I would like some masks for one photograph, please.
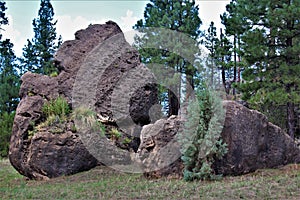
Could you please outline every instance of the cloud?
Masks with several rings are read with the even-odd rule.
[[[134,36],[136,33],[136,31],[133,31],[132,27],[134,26],[139,19],[138,17],[134,16],[133,15],[133,11],[129,10],[127,10],[126,15],[127,16],[121,17],[121,22],[120,26],[121,28],[124,33],[126,39],[129,44],[132,44],[134,41]]]
[[[134,16],[133,15],[133,11],[129,10],[127,10],[126,15],[127,16],[121,17],[121,27],[123,31],[124,32],[132,30],[132,28],[136,23],[138,20],[138,18]]]
[[[72,17],[67,15],[62,15],[64,16],[57,16],[56,18],[58,21],[56,25],[56,28],[57,36],[62,35],[63,41],[76,39],[74,35],[76,31],[87,28],[89,24],[102,24],[109,20],[104,19],[98,20],[90,20],[80,16],[73,18]],[[30,32],[26,33],[25,31],[21,31],[15,28],[14,24],[14,20],[12,16],[8,14],[9,25],[7,26],[3,26],[4,31],[0,31],[3,35],[3,39],[5,38],[9,38],[14,45],[14,48],[15,54],[19,57],[23,56],[22,55],[23,50],[22,50],[27,43],[27,39],[32,39],[34,35],[32,28]]]
[[[230,1],[228,0],[222,0],[217,1],[196,1],[199,6],[199,14],[201,19],[203,23],[203,27],[202,25],[201,29],[207,30],[212,20],[213,20],[216,27],[218,32],[220,27],[224,28],[222,24],[221,23],[220,15],[224,13],[226,10],[226,5],[230,3]]]
[[[57,21],[56,28],[57,36],[62,35],[63,41],[76,39],[74,35],[76,31],[87,28],[89,24],[103,24],[111,19],[103,18],[99,20],[88,19],[82,16],[72,17],[68,15],[63,15],[55,17]],[[22,50],[27,43],[27,39],[32,39],[34,35],[31,27],[31,31],[27,31],[27,32],[16,29],[12,15],[7,15],[9,21],[9,25],[1,27],[5,30],[0,30],[0,34],[3,35],[2,39],[9,38],[14,45],[14,49],[15,53],[18,57],[21,57],[23,50]],[[137,22],[137,17],[133,17],[133,11],[128,10],[125,17],[121,17],[121,20],[116,20],[117,23],[120,24],[121,29],[125,32],[125,36],[129,41],[129,42],[133,40],[133,35],[132,26]]]
[[[12,16],[11,15],[7,15],[9,23],[9,25],[3,27],[4,31],[1,31],[2,37],[2,39],[10,39],[11,41],[14,45],[14,49],[15,53],[17,56],[21,56],[22,54],[22,49],[24,46],[27,40],[27,35],[23,34],[21,34],[21,31],[15,28],[14,24],[14,20]]]
[[[89,24],[102,24],[109,20],[105,19],[97,20],[90,20],[85,18],[81,16],[78,16],[74,18],[68,15],[64,15],[60,16],[56,16],[58,21],[56,26],[58,35],[62,35],[63,41],[76,39],[74,35],[76,31],[87,28]]]

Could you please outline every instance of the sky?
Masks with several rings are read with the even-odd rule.
[[[85,29],[90,24],[104,23],[110,20],[115,21],[121,28],[125,35],[132,35],[132,27],[138,20],[143,18],[145,7],[150,1],[132,0],[115,0],[111,1],[105,0],[79,1],[81,0],[52,0],[51,2],[55,12],[54,19],[57,20],[57,34],[62,36],[63,41],[74,39],[74,33],[81,29]],[[14,46],[14,51],[19,58],[22,54],[22,49],[26,43],[27,39],[31,40],[34,36],[32,22],[34,18],[38,17],[38,12],[40,5],[40,0],[6,0],[6,15],[9,20],[9,25],[1,27],[5,30],[0,30],[3,35],[3,38],[10,38]],[[225,13],[225,6],[231,1],[227,0],[196,0],[196,2],[199,6],[199,15],[203,23],[200,30],[206,30],[208,27],[211,21],[214,21],[218,31],[222,26],[219,14]]]

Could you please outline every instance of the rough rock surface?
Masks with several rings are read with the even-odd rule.
[[[227,175],[239,175],[255,171],[256,169],[265,168],[273,168],[292,163],[300,163],[300,149],[292,139],[280,128],[269,122],[266,116],[257,111],[248,109],[242,105],[233,101],[225,101],[224,104],[226,108],[226,117],[222,135],[223,140],[228,144],[229,152],[224,157],[224,158],[216,162],[214,166],[216,173]]]
[[[25,168],[26,172],[26,176],[30,178],[37,179],[46,179],[56,177],[63,175],[68,175],[78,173],[78,172],[88,170],[92,167],[96,166],[98,162],[86,149],[82,143],[78,135],[73,133],[71,130],[64,130],[63,132],[59,132],[63,130],[56,127],[51,127],[54,129],[46,129],[35,134],[31,139],[27,149],[28,153],[27,156],[27,162]]]
[[[144,173],[147,177],[158,178],[163,176],[172,177],[177,177],[181,176],[180,172],[182,171],[183,167],[181,160],[181,155],[179,145],[176,136],[179,131],[181,131],[182,125],[182,121],[177,116],[172,116],[168,119],[161,119],[155,122],[155,124],[150,124],[143,127],[141,135],[141,144],[137,153],[140,161],[140,165],[142,166]]]
[[[226,111],[226,116],[223,130],[221,134],[223,139],[228,145],[228,153],[222,159],[215,162],[213,168],[217,174],[230,175],[239,175],[251,172],[261,168],[273,168],[292,163],[300,163],[300,148],[295,144],[291,138],[278,127],[269,122],[265,116],[257,111],[251,110],[236,102],[232,101],[223,101]],[[160,166],[159,164],[165,162],[166,155],[162,154],[158,149],[166,149],[166,144],[170,144],[174,153],[179,152],[179,146],[174,140],[180,128],[177,126],[183,122],[177,118],[171,118],[167,120],[159,120],[154,124],[148,125],[143,128],[140,148],[138,151],[142,166],[145,168],[145,175],[153,177],[172,176],[182,176],[182,164],[181,160],[176,160],[170,165],[166,167],[156,168],[152,166]]]
[[[43,179],[72,174],[93,168],[98,162],[87,150],[80,139],[78,133],[70,128],[73,122],[69,121],[65,122],[63,131],[50,131],[62,127],[49,127],[30,136],[30,132],[45,119],[42,113],[42,107],[44,103],[59,96],[65,97],[72,108],[76,107],[79,101],[88,103],[87,107],[93,108],[101,118],[108,122],[110,127],[117,127],[119,119],[127,119],[133,116],[133,126],[142,125],[150,121],[147,110],[157,103],[157,92],[151,83],[153,77],[147,68],[140,63],[138,53],[126,42],[122,32],[116,23],[110,21],[102,25],[91,25],[85,30],[81,30],[75,33],[75,40],[64,42],[55,56],[55,63],[59,70],[58,77],[50,77],[27,72],[22,78],[20,93],[21,100],[16,112],[10,146],[9,158],[13,166],[22,174],[33,179]],[[131,76],[142,78],[143,82],[137,82],[134,86],[127,81],[127,85],[121,83]],[[139,140],[132,139],[132,148],[137,148]],[[139,137],[139,132],[127,133]],[[89,74],[93,73],[98,75],[90,77]],[[121,111],[116,109],[120,103]],[[129,100],[132,95],[135,101]],[[136,126],[133,130],[140,130]],[[135,116],[141,117],[141,121]],[[138,76],[135,71],[140,72]],[[126,91],[126,95],[121,94]]]

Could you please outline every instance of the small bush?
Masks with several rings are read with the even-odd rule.
[[[32,125],[32,130],[28,130],[28,137],[30,138],[36,133],[46,127],[53,126],[51,125],[64,123],[67,119],[68,115],[70,112],[70,108],[66,100],[62,97],[58,97],[57,99],[51,100],[43,105],[42,110],[43,113],[46,118],[45,121],[41,122],[37,126],[34,121],[30,122],[31,127]]]
[[[51,77],[57,77],[58,76],[58,72],[56,71],[55,71],[51,73],[50,76]]]
[[[131,143],[132,141],[133,140],[127,137],[123,140],[122,144],[123,143],[125,145]]]
[[[45,114],[47,118],[54,115],[59,117],[62,119],[66,118],[67,116],[70,112],[70,108],[66,100],[62,97],[59,97],[53,100],[52,100],[44,105],[42,109],[43,113]]]
[[[225,145],[222,141],[221,136],[225,114],[221,101],[215,94],[204,87],[197,91],[197,99],[189,103],[187,121],[185,124],[184,132],[179,134],[178,142],[181,144],[182,160],[184,164],[184,170],[183,174],[185,180],[190,181],[197,179],[205,180],[206,179],[210,179],[210,180],[219,178],[219,176],[215,175],[211,167],[216,157],[217,158],[221,158],[227,151],[226,143]]]
[[[109,132],[111,135],[113,140],[119,140],[117,139],[121,138],[122,134],[123,133],[119,132],[119,130],[115,128],[112,128],[110,132]]]
[[[88,119],[92,119],[95,120],[96,118],[96,113],[89,109],[82,107],[80,107],[73,110],[71,118],[74,120],[83,120],[88,121]]]

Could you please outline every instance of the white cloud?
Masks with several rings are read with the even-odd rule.
[[[63,39],[63,41],[69,40],[73,40],[75,38],[74,35],[76,31],[87,28],[89,24],[102,24],[109,20],[104,19],[100,20],[89,20],[81,16],[76,16],[78,17],[72,18],[73,17],[66,15],[62,15],[64,16],[57,16],[58,21],[56,26],[57,30],[57,36],[62,35]],[[14,24],[14,20],[11,15],[8,15],[9,25],[2,28],[5,30],[0,32],[3,34],[3,39],[5,38],[9,38],[14,45],[14,49],[17,56],[20,57],[22,56],[22,50],[27,43],[27,39],[31,39],[34,35],[32,29],[29,34],[24,31],[21,32],[21,31],[15,28]]]
[[[11,40],[11,41],[14,45],[14,50],[17,56],[21,56],[22,54],[22,49],[24,46],[27,40],[28,36],[20,33],[22,32],[15,28],[14,23],[14,21],[11,15],[7,15],[9,23],[9,25],[3,27],[4,31],[2,32],[1,30],[2,35],[3,35],[2,39],[6,39],[6,38]]]
[[[62,35],[63,41],[76,39],[75,38],[74,35],[76,31],[87,28],[89,24],[102,24],[109,20],[104,19],[98,20],[89,20],[81,16],[78,16],[74,18],[68,15],[64,15],[62,16],[58,16],[57,19],[58,21],[56,26],[58,35]]]
[[[90,20],[82,16],[72,17],[68,15],[56,16],[56,18],[58,21],[56,25],[57,35],[62,35],[63,41],[76,39],[74,35],[76,31],[87,28],[89,24],[103,24],[111,19],[105,19],[103,18],[99,20]],[[14,45],[14,50],[17,56],[20,57],[22,56],[22,50],[27,43],[27,39],[31,39],[34,35],[32,29],[27,29],[31,31],[24,32],[26,31],[17,30],[14,24],[14,20],[12,16],[8,14],[9,25],[3,27],[4,30],[0,30],[0,32],[3,36],[2,39],[9,38]],[[132,27],[136,22],[138,20],[137,17],[133,17],[133,11],[128,10],[125,17],[121,17],[121,21],[116,21],[124,32],[126,38],[129,42],[133,41],[133,34]]]
[[[136,23],[138,20],[138,18],[134,16],[133,15],[133,11],[129,10],[127,10],[126,15],[127,16],[121,17],[121,23],[122,21],[121,25],[120,25],[123,31],[124,32],[132,30],[132,28]]]
[[[132,29],[132,28],[136,23],[139,19],[138,17],[134,16],[133,15],[133,11],[129,10],[127,10],[126,15],[127,16],[121,17],[121,22],[120,26],[122,30],[124,33],[126,39],[129,44],[132,44],[134,41],[134,36],[137,32]]]
[[[221,23],[220,15],[224,13],[226,10],[226,5],[230,3],[230,0],[208,1],[209,0],[205,1],[197,1],[197,3],[199,6],[199,14],[201,19],[203,23],[203,27],[202,25],[201,29],[207,30],[212,20],[213,21],[215,25],[217,28],[218,33],[221,27],[224,28],[222,24]]]

